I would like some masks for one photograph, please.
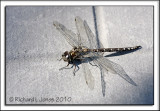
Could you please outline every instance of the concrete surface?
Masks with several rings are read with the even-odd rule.
[[[153,104],[153,27],[153,6],[104,6],[94,7],[88,6],[84,7],[76,6],[67,7],[63,6],[35,7],[32,6],[28,7],[25,6],[17,7],[6,6],[6,11],[6,103],[9,104]],[[59,33],[53,25],[53,21],[58,21],[64,25],[69,29],[76,33],[76,28],[74,18],[79,15],[84,20],[86,20],[94,34],[96,29],[101,41],[105,47],[125,47],[141,45],[143,49],[123,55],[115,56],[113,54],[107,58],[121,65],[130,77],[136,82],[138,86],[133,86],[117,75],[109,73],[105,74],[106,87],[105,98],[102,94],[100,73],[98,68],[91,66],[89,67],[95,79],[95,86],[94,90],[90,90],[86,84],[81,66],[79,71],[73,77],[73,69],[59,71],[59,69],[68,64],[63,61],[59,61],[56,59],[60,59],[63,52],[72,48],[66,41],[63,36]],[[49,98],[42,101],[40,101],[41,98]],[[109,55],[112,53],[106,53],[104,55]],[[97,21],[93,21],[96,17]],[[95,22],[98,25],[95,27]]]

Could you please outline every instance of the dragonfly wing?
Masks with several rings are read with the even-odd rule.
[[[94,35],[90,28],[89,27],[86,21],[84,21],[84,26],[87,36],[87,37],[89,41],[89,47],[91,48],[95,48],[95,49],[99,48],[103,48],[103,46],[101,42],[97,40],[99,39],[95,36]],[[106,84],[105,80],[104,79],[104,71],[103,67],[98,64],[97,64],[99,67],[101,74],[101,80],[102,92],[103,96],[105,96]],[[105,53],[100,53],[98,54],[102,55]]]
[[[78,40],[75,38],[78,38],[77,35],[70,30],[69,30],[63,25],[56,21],[54,21],[53,24],[60,33],[64,36],[67,41],[72,47],[77,46],[78,46]]]
[[[86,21],[84,21],[84,24],[87,35],[89,40],[90,46],[90,48],[97,48],[95,49],[99,48],[103,48],[103,46],[101,42],[97,39],[96,38],[91,30],[88,25]],[[101,52],[99,54],[101,55],[105,54]],[[97,43],[97,41],[98,41],[98,42]]]
[[[128,76],[124,70],[119,64],[115,63],[100,55],[96,53],[89,53],[91,54],[91,58],[93,58],[93,61],[98,64],[102,67],[108,71],[110,71],[112,73],[117,74],[127,81],[128,82],[133,85],[137,86],[137,84]]]
[[[94,78],[90,71],[88,67],[88,63],[83,63],[82,66],[83,69],[86,82],[86,83],[90,89],[94,89]]]
[[[85,27],[84,26],[84,22],[81,18],[77,16],[75,19],[75,22],[78,33],[78,41],[79,41],[82,43],[79,45],[89,47],[89,42],[88,37],[86,33]]]
[[[89,27],[86,21],[84,21],[84,26],[89,40],[90,44],[90,48],[103,48],[103,46],[101,42],[99,41],[97,37],[95,37],[93,33]]]
[[[106,58],[105,59],[102,55],[104,54],[102,53],[103,54],[99,53],[89,53],[92,55],[90,55],[94,62],[102,67],[108,71],[111,71],[109,72],[117,74],[119,75],[124,79],[133,85],[137,86],[136,85],[136,83],[129,77],[121,66],[111,61]],[[90,42],[90,47],[97,47],[96,48],[103,47],[102,43],[99,41],[99,43],[98,41],[99,45],[97,45],[97,41],[96,43],[97,40],[95,40],[96,36],[95,38],[94,35],[92,31],[90,29],[86,21],[84,21],[84,24],[86,32],[88,36],[88,38]],[[99,47],[98,47],[96,46],[99,46]]]

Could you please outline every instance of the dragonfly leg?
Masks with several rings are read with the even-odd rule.
[[[60,61],[63,59],[61,58],[62,59],[56,59]]]
[[[69,64],[68,62],[67,66],[61,68],[58,70],[68,69],[70,68],[66,68],[70,65]]]
[[[76,70],[75,72],[76,68],[76,65],[74,64],[75,67],[73,71],[74,77],[76,72]]]
[[[75,66],[74,70],[73,71],[74,77],[75,75],[75,74],[79,69],[79,67],[75,64],[72,65]],[[77,71],[76,69],[77,66]]]

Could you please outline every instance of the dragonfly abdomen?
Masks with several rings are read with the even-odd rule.
[[[126,51],[133,50],[141,48],[141,46],[134,46],[136,47],[131,47],[117,48],[105,48],[95,49],[91,49],[92,52],[113,52],[122,51]]]

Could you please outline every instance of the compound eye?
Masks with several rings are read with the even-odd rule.
[[[68,59],[69,56],[68,55],[64,56]]]

